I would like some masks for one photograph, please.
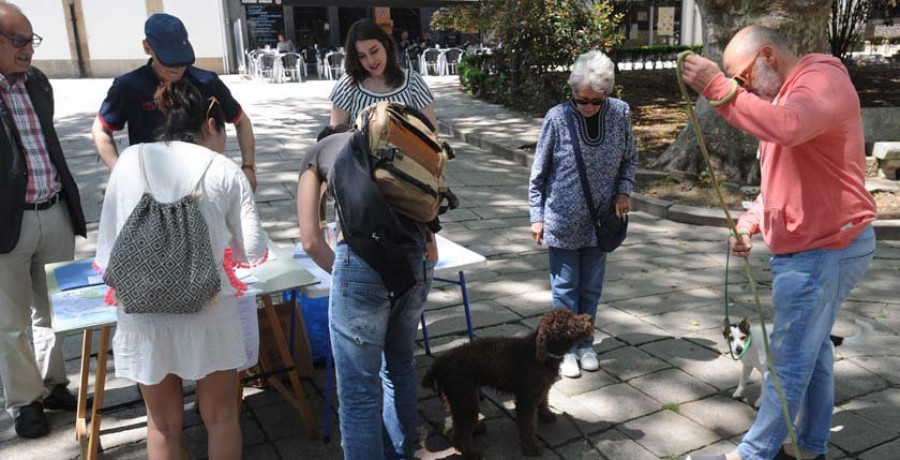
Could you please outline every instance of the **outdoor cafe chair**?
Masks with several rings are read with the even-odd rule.
[[[460,48],[450,48],[442,51],[441,62],[443,69],[442,75],[457,75],[458,73],[459,64],[464,53]]]
[[[305,69],[305,62],[300,54],[294,53],[287,53],[280,56],[281,64],[284,75],[292,81],[302,81],[303,73]]]
[[[259,53],[255,61],[255,78],[271,81],[275,79],[275,70],[276,56],[269,53]]]
[[[341,77],[344,72],[344,65],[345,53],[338,51],[326,54],[325,59],[325,69],[326,75],[329,80],[335,80]]]
[[[434,48],[428,48],[423,51],[420,58],[420,73],[423,75],[440,75],[438,62],[441,54],[441,50]]]

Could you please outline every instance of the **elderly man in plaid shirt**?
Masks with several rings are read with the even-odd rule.
[[[33,33],[31,24],[17,7],[0,2],[0,148],[0,371],[7,410],[15,420],[16,433],[21,437],[34,438],[46,435],[50,429],[44,410],[74,410],[77,402],[67,388],[68,381],[60,346],[52,329],[44,268],[47,263],[72,260],[74,253],[74,234],[85,236],[85,224],[77,187],[66,163],[53,123],[54,103],[52,89],[45,75],[31,66],[32,55],[42,38]],[[30,324],[33,334],[33,350],[25,332]]]

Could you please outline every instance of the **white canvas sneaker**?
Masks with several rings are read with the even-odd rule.
[[[582,349],[578,350],[579,357],[580,361],[580,366],[582,370],[589,371],[595,371],[599,369],[599,362],[596,354],[593,349],[587,348],[589,349]]]
[[[566,353],[560,367],[560,374],[565,377],[570,378],[578,378],[581,374],[579,366],[576,355],[572,353]]]

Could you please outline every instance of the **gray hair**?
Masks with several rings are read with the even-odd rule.
[[[614,73],[615,69],[614,64],[610,58],[606,56],[603,52],[594,50],[583,54],[578,57],[573,65],[568,81],[573,90],[584,87],[588,84],[594,91],[603,92],[608,96],[612,93],[615,81],[615,77]]]

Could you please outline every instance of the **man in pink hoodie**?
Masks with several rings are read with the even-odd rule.
[[[735,34],[723,53],[724,74],[715,63],[697,55],[687,57],[683,66],[684,81],[711,101],[718,113],[734,126],[760,139],[761,194],[737,224],[738,233],[729,239],[734,254],[746,257],[752,248],[751,236],[760,232],[772,252],[774,322],[771,337],[771,353],[780,380],[783,386],[792,418],[802,414],[796,430],[803,459],[825,459],[834,402],[833,347],[828,337],[842,302],[869,267],[875,248],[875,235],[870,223],[876,218],[875,202],[865,188],[865,153],[859,99],[845,67],[835,58],[818,53],[797,57],[777,32],[762,26],[748,26]],[[769,377],[764,384],[761,406],[756,420],[734,453],[716,456],[693,454],[691,460],[769,460],[773,458],[794,459],[781,448],[787,434],[778,393]]]

